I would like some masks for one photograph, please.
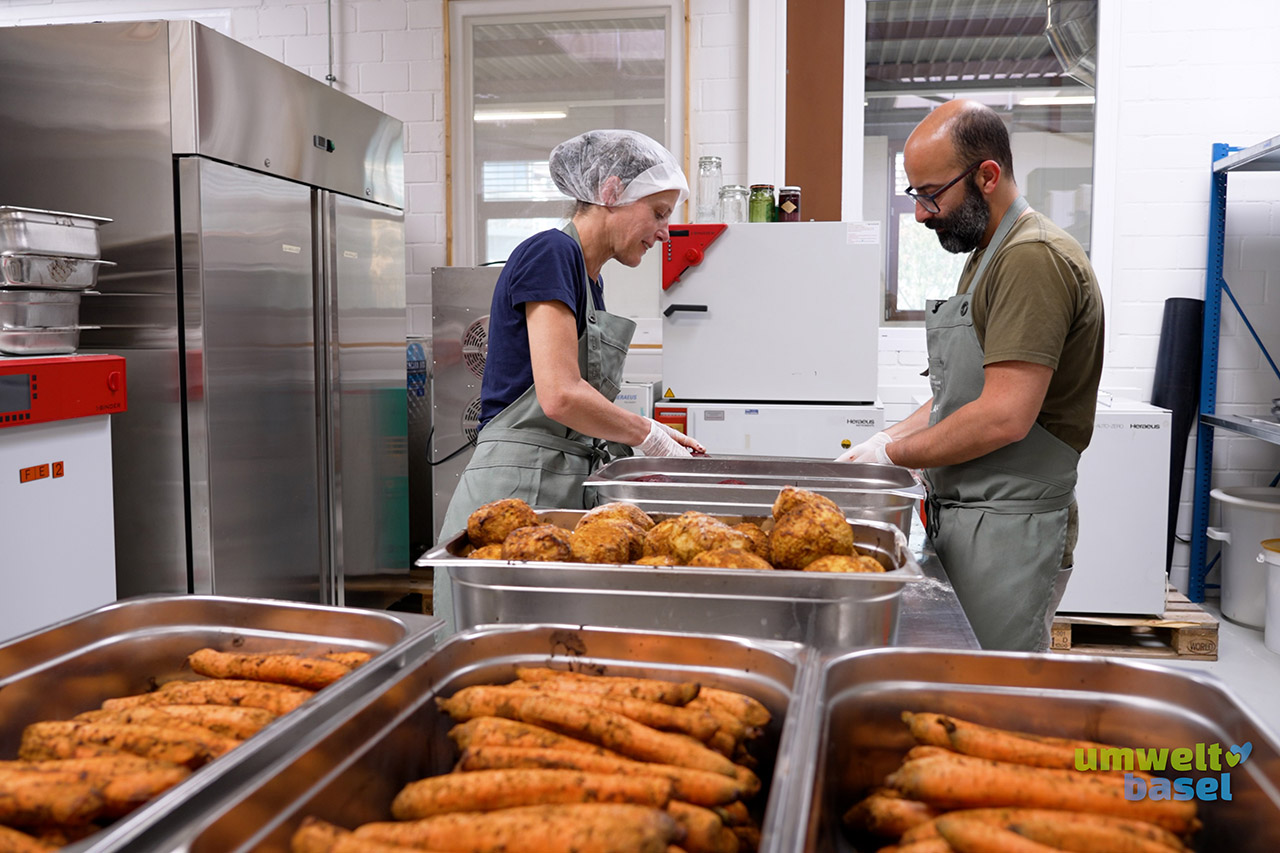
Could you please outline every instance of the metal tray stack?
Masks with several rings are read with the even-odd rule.
[[[468,559],[462,554],[468,543],[465,531],[446,539],[416,562],[419,567],[446,567],[451,580],[457,626],[546,622],[614,626],[640,630],[704,632],[799,642],[821,649],[840,649],[893,644],[896,634],[903,586],[924,577],[902,531],[891,524],[851,519],[856,546],[890,569],[882,573],[839,574],[795,571],[643,566]],[[571,530],[586,511],[561,510],[540,512],[538,520]],[[730,525],[746,521],[767,525],[772,520],[759,515],[741,516],[715,514]],[[657,522],[671,514],[650,513]]]
[[[634,504],[649,512],[682,512],[693,508],[715,515],[767,515],[782,486],[791,485],[815,491],[833,500],[850,518],[884,522],[898,526],[909,538],[914,509],[925,493],[907,469],[876,464],[850,463],[783,457],[716,456],[663,458],[633,457],[615,460],[598,469],[586,481],[587,487],[597,495],[599,502],[620,501]]]
[[[261,772],[303,732],[311,730],[430,652],[443,621],[435,618],[265,600],[183,595],[138,597],[112,604],[0,645],[0,758],[16,758],[21,733],[28,724],[43,720],[65,720],[100,706],[105,699],[145,692],[166,681],[194,677],[185,666],[186,655],[206,646],[227,650],[364,651],[375,655],[370,661],[173,788],[68,850],[114,850],[149,837],[158,823],[204,813],[241,780]]]
[[[544,666],[609,675],[637,675],[696,682],[747,693],[766,705],[774,718],[759,742],[760,774],[767,796],[762,815],[762,853],[790,853],[795,805],[788,793],[792,777],[804,773],[811,749],[802,721],[806,716],[803,699],[816,672],[810,651],[794,645],[703,635],[681,635],[532,624],[463,632],[447,640],[421,665],[404,671],[366,701],[298,740],[275,772],[254,777],[221,809],[185,824],[171,822],[172,833],[152,849],[190,853],[239,853],[288,850],[290,836],[305,816],[314,815],[348,828],[370,821],[388,820],[393,797],[407,782],[450,771],[458,755],[447,734],[453,723],[432,701],[469,685],[513,681],[516,666]]]
[[[1230,770],[1232,801],[1200,802],[1200,850],[1265,851],[1280,849],[1280,748],[1273,734],[1216,678],[1151,665],[1101,658],[991,652],[879,649],[852,653],[827,661],[822,668],[808,725],[816,731],[816,760],[790,793],[800,807],[789,849],[821,853],[860,851],[840,827],[842,814],[900,764],[903,756],[914,743],[900,717],[902,710],[939,712],[986,725],[1134,747],[1194,748],[1196,744],[1252,745],[1247,761]],[[873,851],[888,841],[865,847]],[[1195,776],[1218,776],[1212,770]]]
[[[80,331],[85,328],[78,323],[81,294],[95,286],[99,268],[115,264],[100,259],[99,226],[112,220],[98,217],[10,206],[0,206],[0,353],[19,355],[44,355],[72,353],[78,347]]]

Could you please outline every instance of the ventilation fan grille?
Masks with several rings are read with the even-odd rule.
[[[489,316],[485,315],[468,326],[462,337],[462,349],[464,365],[477,377],[483,377],[487,356]]]
[[[472,399],[467,405],[462,415],[462,431],[468,442],[474,446],[478,440],[481,412],[481,402],[479,397]]]

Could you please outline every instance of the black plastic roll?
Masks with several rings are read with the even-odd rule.
[[[1189,298],[1170,298],[1165,301],[1151,404],[1171,410],[1170,473],[1168,503],[1166,572],[1171,565],[1189,432],[1198,412],[1203,336],[1204,300]]]

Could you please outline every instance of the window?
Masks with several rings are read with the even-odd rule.
[[[909,132],[936,105],[959,96],[982,101],[1001,114],[1010,130],[1015,179],[1032,207],[1048,215],[1089,249],[1094,123],[1092,87],[1066,75],[1064,65],[1091,84],[1091,57],[1058,57],[1054,52],[1089,45],[1096,32],[1096,3],[1089,0],[1051,0],[1052,11],[1070,14],[1072,40],[1055,44],[1045,36],[1049,21],[1045,0],[994,0],[937,3],[924,7],[909,0],[870,0],[867,5],[865,128],[864,218],[885,220],[885,321],[922,321],[926,301],[951,296],[966,256],[944,252],[933,233],[915,221],[915,204],[901,193],[908,183],[903,172],[902,149]]]
[[[531,4],[496,0],[456,0],[449,4],[451,33],[452,159],[451,263],[465,265],[503,261],[520,242],[537,231],[563,224],[573,205],[554,185],[547,166],[547,157],[557,143],[590,129],[625,128],[640,131],[679,151],[671,142],[681,138],[679,91],[682,51],[672,50],[684,37],[673,28],[684,24],[670,2],[648,6],[603,0],[564,10],[521,14]]]

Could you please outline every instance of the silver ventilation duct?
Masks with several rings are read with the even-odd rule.
[[[1090,87],[1095,85],[1097,38],[1097,0],[1047,0],[1047,23],[1045,34],[1065,74]]]

